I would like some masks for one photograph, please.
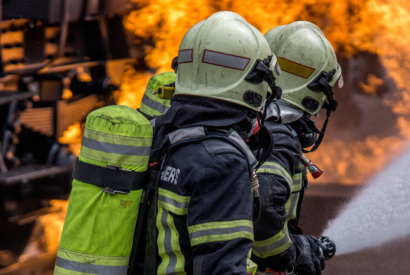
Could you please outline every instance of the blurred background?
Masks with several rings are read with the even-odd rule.
[[[342,67],[345,86],[341,89],[335,88],[335,97],[339,102],[339,108],[331,117],[322,147],[307,156],[325,172],[318,180],[311,179],[301,221],[306,233],[319,235],[344,204],[377,172],[394,160],[407,146],[410,135],[410,87],[406,84],[410,77],[410,2],[406,0],[259,0],[251,1],[229,0],[132,0],[1,0],[0,18],[0,129],[0,274],[51,274],[67,207],[71,181],[72,163],[79,153],[85,118],[90,111],[106,105],[117,104],[138,108],[148,80],[154,74],[170,70],[171,61],[178,53],[179,44],[186,31],[198,22],[221,10],[237,12],[264,34],[273,27],[301,20],[313,22],[321,28],[337,52],[339,62]],[[369,250],[338,257],[328,263],[328,274],[371,274],[391,271],[393,261],[395,273],[407,274],[404,257],[410,254],[405,241],[398,246],[391,244],[384,249]],[[322,113],[316,121],[318,126],[322,125],[326,114]]]

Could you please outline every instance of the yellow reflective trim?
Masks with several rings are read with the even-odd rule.
[[[168,226],[171,230],[171,244],[172,250],[174,253],[177,259],[174,272],[177,274],[185,274],[185,258],[181,251],[179,240],[179,233],[176,228],[174,222],[172,215],[168,214],[167,221]]]
[[[287,224],[285,224],[285,226],[279,233],[272,237],[266,240],[258,241],[254,241],[252,252],[257,256],[261,258],[264,258],[279,254],[283,252],[287,249],[292,245],[292,242],[289,236],[288,230],[287,228]]]
[[[84,133],[84,137],[94,140],[102,142],[115,144],[120,145],[132,146],[145,147],[151,147],[152,143],[152,137],[143,137],[125,136],[102,132],[90,129],[86,127],[85,128]],[[148,124],[144,127],[152,127],[151,124]],[[142,125],[141,128],[143,127]]]
[[[252,227],[253,229],[253,225],[252,221],[248,220],[234,220],[232,221],[224,221],[212,222],[188,226],[188,233],[192,233],[200,231],[212,229],[227,228],[231,228],[241,226],[245,226]]]
[[[73,271],[69,270],[56,266],[55,266],[53,275],[84,275],[88,273],[86,273]]]
[[[188,208],[179,208],[170,204],[160,201],[158,201],[158,207],[166,210],[178,215],[186,215],[188,211]]]
[[[190,226],[188,226],[188,232],[190,236],[191,244],[193,246],[204,243],[214,242],[221,241],[227,241],[239,238],[245,238],[253,240],[253,225],[251,221],[247,220],[236,220],[232,221],[213,222],[201,224]]]
[[[112,163],[129,165],[138,166],[147,166],[149,162],[149,155],[145,156],[122,155],[118,154],[104,152],[95,150],[82,146],[81,148],[80,155],[89,159],[108,163]]]
[[[176,201],[183,203],[189,203],[190,199],[190,197],[188,196],[182,196],[175,193],[171,191],[165,189],[159,188],[158,189],[158,194],[161,195],[168,197]]]
[[[169,257],[165,249],[165,231],[163,226],[161,220],[163,213],[164,210],[162,208],[158,208],[156,223],[158,231],[157,243],[158,247],[158,253],[162,260],[157,270],[157,274],[166,274],[166,267],[168,266],[169,262]]]
[[[299,197],[300,193],[298,192],[296,193],[292,193],[285,206],[285,208],[287,215],[287,221],[291,220],[296,218],[296,213]]]
[[[182,196],[168,190],[167,190],[160,188],[158,190],[158,207],[159,207],[178,215],[186,215],[188,211],[188,205],[190,198],[189,196]]]
[[[302,188],[302,172],[296,174],[294,174],[293,179],[292,193],[293,192],[297,192],[301,190]]]
[[[72,251],[68,249],[64,248],[60,245],[58,249],[57,256],[64,259],[76,262],[84,263],[88,262],[92,262],[93,265],[116,266],[121,266],[128,265],[129,256],[110,256],[96,255],[78,252]]]
[[[185,259],[181,251],[179,240],[179,233],[175,226],[173,217],[166,210],[159,208],[156,223],[157,221],[158,235],[157,241],[158,247],[158,253],[162,260],[158,268],[157,273],[158,275],[175,274],[186,274],[185,269]]]
[[[292,61],[281,57],[277,57],[278,62],[282,71],[284,71],[292,74],[306,79],[310,77],[310,75],[316,70],[313,68],[311,68],[301,64]]]
[[[253,233],[248,232],[244,231],[239,231],[241,232],[236,232],[228,234],[224,234],[212,235],[204,236],[192,239],[191,240],[191,246],[193,246],[205,243],[223,241],[228,241],[240,238],[244,238],[248,239],[253,240]]]
[[[281,176],[286,180],[289,185],[289,186],[291,189],[293,185],[293,181],[292,178],[288,172],[279,164],[274,162],[266,162],[258,169],[257,173],[268,173],[275,174]]]

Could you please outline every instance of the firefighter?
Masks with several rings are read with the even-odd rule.
[[[251,173],[257,161],[240,136],[252,130],[251,118],[254,118],[262,106],[267,94],[268,85],[274,90],[275,77],[272,71],[276,63],[276,57],[271,53],[268,43],[262,34],[237,14],[230,12],[219,12],[193,26],[185,35],[180,46],[178,56],[178,69],[174,95],[171,106],[165,114],[156,119],[153,151],[160,150],[167,143],[166,156],[158,163],[154,162],[150,164],[153,170],[157,167],[162,167],[157,190],[157,200],[148,205],[157,205],[155,218],[148,217],[148,229],[146,238],[147,246],[144,268],[148,274],[247,274],[247,264],[253,239]],[[149,239],[153,231],[154,240]]]
[[[308,185],[306,168],[302,162],[301,157],[304,152],[315,151],[322,141],[328,120],[329,115],[336,110],[337,103],[333,98],[333,92],[332,88],[338,81],[340,89],[343,84],[341,76],[341,69],[337,62],[335,53],[331,45],[319,28],[310,22],[299,21],[291,24],[277,27],[269,31],[265,36],[273,53],[277,56],[282,72],[281,77],[276,81],[283,91],[282,99],[269,104],[266,108],[266,126],[273,134],[275,141],[274,151],[258,172],[262,210],[259,221],[255,226],[255,241],[253,247],[253,259],[259,266],[260,270],[272,269],[265,273],[276,274],[272,270],[307,275],[320,274],[326,265],[318,245],[316,237],[304,235],[298,223],[304,192]],[[316,127],[310,116],[316,116],[321,108],[326,109],[327,118],[320,132]],[[311,150],[306,149],[313,146]]]
[[[151,77],[148,83],[143,97],[141,103],[139,110],[146,118],[152,122],[154,122],[154,118],[158,116],[163,115],[169,109],[170,105],[170,99],[161,99],[156,95],[158,87],[166,85],[170,85],[174,84],[176,76],[175,72],[164,72]]]

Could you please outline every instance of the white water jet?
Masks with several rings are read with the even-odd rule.
[[[335,255],[339,255],[356,251],[367,248],[378,246],[384,243],[410,235],[410,149],[408,151],[375,176],[351,201],[332,222],[330,222],[323,235],[328,236],[335,241],[337,250]]]

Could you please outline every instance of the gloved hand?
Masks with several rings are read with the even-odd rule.
[[[325,260],[323,256],[317,243],[318,242],[317,238],[313,236],[297,235],[291,235],[293,242],[296,247],[296,260],[294,264],[294,270],[300,275],[321,275],[321,271],[325,269]]]

